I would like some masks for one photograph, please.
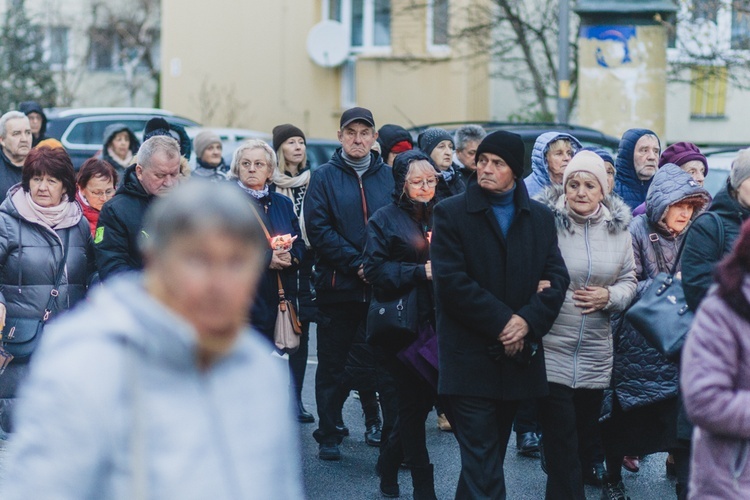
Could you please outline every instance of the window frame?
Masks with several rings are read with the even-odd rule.
[[[46,27],[43,50],[44,48],[44,60],[48,62],[51,70],[58,71],[69,69],[71,67],[70,38],[71,30],[69,26],[61,25],[52,25]],[[53,48],[53,30],[64,30],[64,62],[56,62],[52,60]]]
[[[389,0],[391,8],[389,27],[389,45],[375,45],[375,4],[376,0],[361,0],[363,4],[362,35],[362,45],[350,45],[350,52],[357,54],[390,54],[392,51],[392,8],[393,0]],[[331,17],[330,0],[322,0],[322,20],[332,20],[341,22],[345,27],[347,31],[348,39],[351,44],[352,32],[352,0],[338,0],[341,17],[341,20],[335,19]]]
[[[434,9],[436,0],[428,0],[427,6],[426,27],[426,44],[428,52],[433,53],[444,54],[450,52],[451,48],[449,39],[450,27],[450,0],[443,0],[446,2],[448,9],[448,18],[446,32],[448,39],[447,43],[443,44],[438,44],[434,43]]]

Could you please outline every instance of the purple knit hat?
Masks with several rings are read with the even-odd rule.
[[[681,166],[690,161],[696,160],[702,162],[705,168],[704,175],[708,174],[708,163],[706,157],[701,153],[699,148],[695,144],[688,142],[677,142],[668,147],[662,152],[659,163],[659,168],[668,163],[672,163]]]

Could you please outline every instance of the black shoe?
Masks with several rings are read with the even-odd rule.
[[[298,413],[297,414],[297,418],[298,422],[303,423],[314,423],[315,419],[313,415],[305,409],[305,408],[301,400],[302,399],[298,399],[297,404]]]
[[[364,435],[366,444],[370,446],[376,447],[380,447],[382,437],[382,433],[381,429],[379,425],[371,425],[367,427]]]
[[[606,482],[605,483],[602,490],[601,497],[602,500],[631,500],[626,494],[624,485],[622,481],[615,484]]]
[[[348,427],[344,424],[343,420],[338,420],[335,425],[335,429],[337,434],[342,437],[349,436],[350,432]]]
[[[603,463],[593,463],[588,469],[586,468],[583,469],[583,480],[584,484],[600,487],[603,485],[606,479],[606,471]]]
[[[341,453],[339,448],[337,444],[329,443],[321,443],[319,446],[319,459],[329,461],[337,461],[341,459]]]
[[[528,432],[527,433],[517,434],[517,452],[523,456],[534,457],[538,456],[539,450],[539,438],[535,432]]]

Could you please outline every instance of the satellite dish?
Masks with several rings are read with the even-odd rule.
[[[314,63],[320,66],[330,68],[338,66],[345,62],[349,55],[350,51],[349,33],[345,26],[339,22],[330,20],[326,20],[315,25],[310,31],[307,38],[307,50],[308,54]]]

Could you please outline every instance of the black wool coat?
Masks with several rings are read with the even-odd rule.
[[[439,394],[514,400],[544,396],[548,393],[543,351],[540,340],[551,328],[561,308],[570,279],[559,249],[553,213],[540,203],[529,199],[525,184],[517,181],[514,198],[517,212],[505,239],[502,234],[486,194],[473,177],[464,195],[455,196],[438,204],[434,210],[431,254],[435,291],[439,348]],[[498,344],[497,338],[513,314],[519,315],[528,323],[530,330],[525,341],[539,343],[539,350],[526,365],[507,358],[495,360],[488,349]],[[551,287],[537,294],[537,287],[540,280],[550,280]]]

